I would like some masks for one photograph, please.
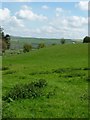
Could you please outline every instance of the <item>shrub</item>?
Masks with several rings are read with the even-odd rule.
[[[24,54],[25,52],[29,52],[32,48],[32,45],[30,44],[24,44],[23,49]]]
[[[10,68],[7,66],[2,66],[2,70],[8,70]]]
[[[28,84],[24,84],[24,85],[19,84],[13,87],[6,96],[3,96],[3,100],[7,100],[7,102],[10,102],[14,100],[22,99],[31,98],[35,98],[42,95],[42,89],[41,88],[45,87],[47,84],[45,80],[41,79],[40,80],[36,82],[32,82]]]
[[[42,48],[46,47],[44,43],[39,43],[38,45],[38,49],[41,48]]]
[[[52,46],[56,45],[56,43],[52,43]]]
[[[65,44],[65,39],[63,37],[60,42],[62,43],[60,44]]]

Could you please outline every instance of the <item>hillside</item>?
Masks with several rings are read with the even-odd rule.
[[[3,67],[7,67],[7,70],[3,70],[3,87],[2,92],[3,90],[3,96],[5,96],[14,86],[18,84],[18,85],[22,86],[22,85],[31,83],[32,81],[45,80],[48,84],[43,88],[41,92],[42,92],[41,96],[34,98],[26,98],[13,100],[9,103],[6,101],[2,101],[6,103],[3,108],[3,116],[6,117],[6,116],[18,118],[87,118],[88,116],[88,83],[87,79],[88,71],[88,44],[66,44],[64,45],[60,45],[52,46],[40,49],[35,51],[31,51],[30,53],[24,53],[17,55],[9,55],[3,56]]]
[[[19,37],[11,36],[11,48],[22,48],[22,47],[24,43],[28,43],[32,44],[33,47],[38,47],[36,46],[40,43],[45,43],[45,45],[56,44],[60,44],[60,39],[52,39],[42,38],[38,38],[24,37]],[[65,39],[66,43],[72,43],[72,40],[70,39]]]

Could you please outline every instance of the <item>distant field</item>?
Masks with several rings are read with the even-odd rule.
[[[11,48],[15,48],[15,49],[19,48],[23,48],[22,47],[25,43],[29,43],[32,44],[33,47],[38,47],[36,46],[40,43],[44,43],[46,45],[57,44],[61,44],[60,39],[54,39],[40,38],[33,38],[25,37],[27,38],[23,37],[15,37],[11,36]],[[66,39],[66,41],[65,39],[66,43],[70,43],[74,42],[70,39]]]
[[[19,85],[23,84],[28,84],[32,82],[33,81],[43,80],[43,79],[48,83],[45,87],[41,89],[43,94],[41,94],[41,96],[35,98],[31,98],[27,99],[28,98],[15,100],[9,98],[8,97],[6,101],[3,101],[3,117],[22,118],[87,118],[88,116],[88,64],[88,45],[86,44],[67,44],[63,45],[57,45],[44,48],[27,53],[23,53],[18,55],[7,55],[3,56],[3,73],[2,88],[3,96],[6,96],[11,89],[12,88],[17,84]],[[8,100],[12,100],[9,103]]]

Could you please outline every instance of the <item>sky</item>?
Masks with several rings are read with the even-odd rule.
[[[0,1],[7,2],[77,2],[82,1],[80,0],[0,0]],[[81,0],[83,1],[88,1],[90,0]]]
[[[35,2],[35,0],[33,0],[33,2],[30,0],[18,0],[18,3],[17,0],[13,0],[13,2],[10,2],[10,0],[4,0],[0,6],[0,27],[1,25],[4,29],[5,33],[7,33],[14,36],[30,37],[47,38],[62,38],[77,39],[81,39],[88,35],[88,2],[84,0],[83,1],[75,2],[74,1],[74,0],[67,2],[65,2],[69,0],[66,0],[62,2],[59,0],[60,2],[52,2],[49,0],[48,1],[50,2],[46,2],[46,0],[43,0],[43,2],[38,2],[39,0]]]

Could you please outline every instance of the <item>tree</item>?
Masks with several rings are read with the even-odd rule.
[[[7,50],[7,45],[5,41],[2,41],[2,53],[5,53],[6,48]]]
[[[26,44],[28,43],[24,44],[23,49],[24,54],[25,52],[29,52],[32,48],[32,45],[30,44]]]
[[[90,43],[90,37],[88,36],[87,36],[83,39],[83,43]]]
[[[4,35],[3,29],[0,25],[0,38],[1,40],[3,35]]]
[[[2,39],[0,37],[0,55],[2,52]]]
[[[46,47],[44,43],[39,43],[38,45],[38,49],[41,48],[42,48]]]
[[[5,36],[3,30],[3,29],[0,25],[0,49],[2,49],[2,52],[5,52],[5,50],[10,48],[10,35],[6,34]]]
[[[65,39],[63,37],[60,42],[62,43],[60,44],[65,44]]]
[[[4,38],[7,45],[7,49],[11,48],[10,47],[10,35],[6,34]]]

